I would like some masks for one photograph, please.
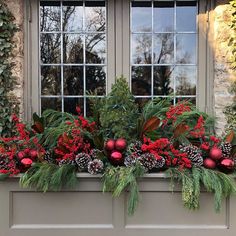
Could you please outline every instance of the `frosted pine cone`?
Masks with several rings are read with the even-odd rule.
[[[99,154],[101,154],[101,151],[98,149],[93,149],[89,152],[91,153],[89,154],[92,160],[98,159],[99,158]]]
[[[80,153],[76,155],[75,161],[77,165],[80,170],[87,170],[88,166],[88,163],[93,160],[91,159],[93,158],[89,157],[91,156],[85,153]]]
[[[89,162],[88,165],[88,172],[91,174],[97,174],[102,172],[104,167],[104,165],[102,161],[97,159],[93,159],[95,160]]]
[[[54,163],[57,161],[53,158],[53,154],[49,151],[46,151],[46,152],[43,157],[44,160],[49,163]]]
[[[124,159],[124,165],[128,167],[135,165],[137,161],[138,156],[134,154],[130,154],[130,155],[127,154]]]
[[[63,159],[59,161],[58,165],[61,167],[63,165],[76,165],[75,161],[70,159]]]
[[[183,153],[187,153],[188,157],[188,159],[190,159],[193,166],[197,167],[198,166],[202,166],[203,164],[203,158],[201,154],[201,150],[197,147],[193,145],[188,145],[186,146],[181,146],[180,151],[185,152]]]
[[[154,155],[150,153],[145,153],[143,154],[139,157],[138,158],[139,163],[144,167],[146,171],[153,169],[156,166],[157,162],[157,161]]]
[[[224,158],[229,157],[230,157],[230,156],[232,149],[232,145],[230,143],[226,142],[222,143],[220,146],[220,150],[221,148],[222,152]]]
[[[8,166],[9,162],[8,158],[1,156],[0,157],[0,170],[7,170],[10,168]]]
[[[134,153],[138,156],[141,156],[139,155],[143,154],[141,147],[142,147],[142,142],[140,141],[136,141],[132,143],[127,147],[127,152],[130,156],[131,155]]]
[[[156,163],[155,168],[159,169],[163,167],[165,165],[165,161],[166,162],[164,157],[162,157],[158,160],[156,160]]]

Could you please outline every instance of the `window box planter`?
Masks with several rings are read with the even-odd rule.
[[[228,236],[235,235],[236,229],[236,198],[230,198],[223,202],[221,213],[215,213],[213,205],[213,195],[204,191],[201,194],[201,208],[197,211],[190,211],[184,208],[181,203],[181,191],[177,185],[173,192],[170,189],[170,180],[166,178],[164,174],[148,174],[138,182],[141,194],[141,200],[136,212],[131,216],[127,216],[126,201],[126,194],[122,194],[119,198],[112,198],[110,193],[103,194],[100,176],[92,176],[88,174],[78,174],[78,183],[75,189],[44,193],[20,188],[18,183],[19,177],[12,178],[0,183],[0,207],[1,211],[0,222],[1,235],[6,236],[37,236],[45,235],[49,236],[53,235],[62,236],[86,235],[93,236],[98,235],[109,236],[113,235],[132,236],[181,235],[183,236],[188,235],[219,236],[223,235]]]

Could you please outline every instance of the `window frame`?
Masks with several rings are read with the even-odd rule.
[[[107,92],[111,91],[111,86],[115,83],[115,78],[122,75],[126,78],[130,85],[130,4],[131,0],[106,0],[107,8],[107,88]],[[197,54],[198,58],[197,67],[197,86],[196,99],[197,107],[201,110],[213,114],[213,79],[214,75],[213,52],[210,43],[213,39],[212,15],[211,12],[214,6],[214,0],[199,0],[199,12],[197,18],[198,37]],[[26,120],[30,120],[34,112],[39,113],[39,101],[40,97],[39,90],[39,50],[39,0],[26,0],[24,6],[25,13],[24,56],[25,61],[24,72],[24,117]]]

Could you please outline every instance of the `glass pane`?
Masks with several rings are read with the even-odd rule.
[[[83,26],[83,4],[82,2],[74,1],[65,1],[67,2],[63,2],[63,20],[62,27],[63,31],[77,31],[82,30]]]
[[[142,112],[142,109],[144,106],[151,98],[145,98],[147,97],[143,98],[137,98],[135,99],[135,103],[139,104],[138,105],[139,111]]]
[[[86,35],[86,63],[93,64],[103,64],[105,63],[106,51],[106,41],[105,34],[93,34],[91,35]]]
[[[82,95],[84,94],[83,77],[83,67],[81,66],[64,66],[64,94],[67,95]]]
[[[177,66],[176,69],[176,94],[179,95],[196,95],[196,90],[197,76],[196,67],[194,66]]]
[[[151,64],[152,62],[152,35],[148,34],[139,34],[135,35],[132,35],[132,63],[135,64]]]
[[[133,66],[132,69],[132,93],[135,95],[151,95],[151,66]]]
[[[196,34],[178,34],[176,37],[176,55],[177,63],[186,64],[196,64]]]
[[[61,70],[60,66],[42,66],[41,69],[41,94],[44,95],[60,95],[61,93]]]
[[[154,95],[169,95],[173,93],[174,91],[174,86],[173,81],[174,83],[174,77],[173,73],[174,68],[170,66],[155,66],[154,69]]]
[[[41,62],[45,64],[61,63],[61,38],[60,34],[41,34],[41,40],[40,45],[41,51]]]
[[[104,67],[98,66],[87,66],[86,69],[86,90],[94,93],[96,89],[97,96],[98,95],[105,95],[106,93],[106,73]]]
[[[61,110],[62,105],[61,98],[41,98],[41,113],[44,113],[42,112],[48,109],[53,109],[58,111],[62,111]]]
[[[170,32],[174,30],[174,2],[172,1],[157,1],[159,2],[154,2],[154,13],[153,11],[154,17],[153,23],[154,27],[154,31],[157,32]]]
[[[43,31],[60,31],[60,24],[61,20],[60,11],[60,2],[58,1],[41,1],[40,4],[40,30]]]
[[[152,30],[152,13],[151,2],[146,2],[144,1],[140,2],[136,1],[138,2],[132,2],[131,17],[132,28],[132,32],[151,32]]]
[[[176,23],[177,31],[196,31],[196,21],[197,9],[197,5],[196,1],[188,1],[190,2],[184,1],[177,1],[176,18]]]
[[[106,19],[105,2],[103,1],[86,1],[85,4],[85,30],[88,31],[105,31],[106,27]]]
[[[75,34],[63,34],[63,55],[64,63],[83,63],[83,39],[81,35]]]
[[[65,96],[64,101],[64,111],[68,113],[75,114],[73,115],[78,115],[77,111],[76,110],[77,105],[79,107],[80,107],[82,115],[84,112],[84,98],[66,98]]]
[[[172,34],[157,34],[155,35],[154,36],[154,44],[153,53],[154,64],[169,64],[174,62],[174,35]]]
[[[195,105],[196,105],[196,97],[177,97],[176,99],[176,103],[186,101],[190,102]]]

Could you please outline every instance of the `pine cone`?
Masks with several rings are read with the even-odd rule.
[[[63,165],[76,165],[75,161],[70,159],[63,159],[59,161],[58,165],[61,167]]]
[[[98,149],[93,149],[89,152],[91,153],[89,154],[93,161],[94,160],[99,158],[99,154],[102,152]]]
[[[126,154],[128,155],[125,155],[124,161],[124,165],[128,167],[133,166],[134,166],[137,161],[138,156],[134,154],[129,154],[131,155]]]
[[[88,172],[91,174],[97,174],[102,172],[104,167],[104,165],[102,161],[97,159],[93,159],[95,160],[89,162],[88,165]]]
[[[231,143],[225,142],[220,145],[220,150],[221,148],[222,152],[224,158],[229,157],[230,157],[231,151],[232,151],[232,147]]]
[[[164,157],[162,157],[158,160],[156,160],[156,163],[155,168],[159,169],[163,167],[165,165],[165,161],[166,162]]]
[[[202,166],[203,164],[203,158],[201,154],[201,150],[197,147],[193,145],[188,145],[186,146],[182,146],[180,147],[180,151],[185,152],[183,153],[187,153],[188,157],[191,161],[193,166],[197,167],[198,166]]]
[[[154,155],[150,153],[145,153],[143,154],[139,157],[138,158],[139,163],[144,167],[146,171],[153,169],[156,166],[157,162],[157,161]]]
[[[53,156],[52,152],[48,151],[47,150],[43,157],[44,160],[49,163],[56,163],[55,157],[54,159]]]
[[[8,158],[1,156],[0,157],[0,170],[7,170],[10,168],[8,166],[9,162]]]
[[[142,147],[142,142],[140,141],[136,141],[132,143],[127,147],[127,152],[130,156],[131,155],[134,153],[138,156],[141,156],[139,155],[143,154],[141,147]]]
[[[85,153],[80,153],[76,155],[75,161],[77,165],[80,170],[87,170],[88,166],[88,163],[93,160],[91,159],[93,158],[89,157],[91,156]]]

